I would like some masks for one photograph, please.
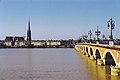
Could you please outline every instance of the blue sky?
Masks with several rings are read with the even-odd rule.
[[[28,20],[30,17],[31,23],[32,35],[32,39],[69,39],[74,38],[72,39],[77,39],[82,36],[81,35],[85,34],[90,30],[92,30],[93,34],[92,37],[95,37],[95,31],[98,25],[101,32],[101,38],[104,33],[107,38],[110,33],[110,30],[107,29],[107,21],[111,18],[113,18],[115,20],[115,24],[116,24],[114,31],[113,29],[114,37],[115,38],[120,38],[119,31],[120,33],[120,4],[120,0],[0,0],[0,39],[4,39],[6,35],[7,36],[26,36],[26,35]]]

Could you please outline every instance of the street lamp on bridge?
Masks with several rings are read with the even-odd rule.
[[[107,25],[108,29],[112,29],[109,31],[111,31],[111,35],[109,36],[110,40],[113,40],[113,36],[112,31],[115,27],[115,22],[116,21],[112,20],[112,17],[107,23]]]
[[[99,28],[97,25],[97,31],[95,31],[95,35],[97,36],[97,40],[99,40],[99,36],[101,32],[101,30],[100,32],[98,28]]]
[[[92,33],[91,29],[88,33],[89,36],[90,34],[90,41],[91,39]]]
[[[88,37],[87,32],[84,36],[87,41],[87,39]]]
[[[103,34],[102,38],[104,39],[102,40],[106,40],[106,36]]]

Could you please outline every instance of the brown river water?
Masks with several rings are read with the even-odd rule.
[[[74,50],[76,49],[68,48],[39,48],[23,49],[19,49],[15,48],[17,49],[0,49],[0,80],[120,80],[120,76],[111,76],[110,73],[110,67],[100,66],[96,65],[95,61],[90,60],[88,57],[81,54],[79,54]]]

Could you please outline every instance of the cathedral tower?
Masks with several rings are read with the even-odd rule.
[[[30,24],[30,20],[29,18],[28,24],[27,37],[27,45],[30,46],[31,46],[31,33]]]

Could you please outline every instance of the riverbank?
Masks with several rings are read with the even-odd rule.
[[[70,46],[22,46],[18,47],[12,46],[6,46],[0,47],[0,49],[4,49],[13,48],[74,48],[74,45]]]

